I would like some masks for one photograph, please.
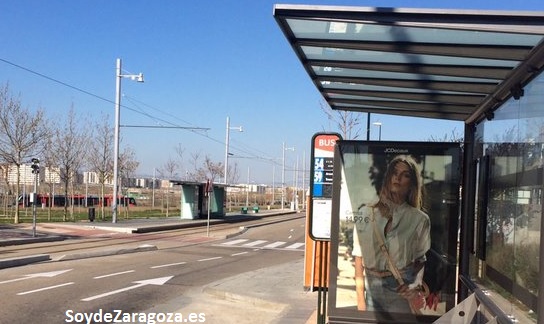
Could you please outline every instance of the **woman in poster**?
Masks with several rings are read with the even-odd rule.
[[[421,210],[422,202],[422,177],[417,163],[410,156],[397,156],[388,165],[380,191],[377,203],[363,207],[360,217],[356,217],[353,235],[353,255],[355,259],[355,274],[358,310],[366,310],[388,312],[411,313],[420,309],[426,304],[421,290],[426,252],[431,248],[429,216]]]

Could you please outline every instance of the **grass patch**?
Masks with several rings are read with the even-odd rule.
[[[81,207],[75,207],[72,215],[69,207],[65,218],[64,208],[55,207],[49,210],[48,208],[36,208],[36,223],[53,222],[64,222],[68,223],[79,222],[89,222],[89,209]],[[179,217],[180,213],[180,209],[170,209],[167,214],[166,209],[156,209],[141,207],[131,207],[127,209],[121,206],[118,211],[117,220],[120,222],[131,219],[143,219],[171,217],[172,218]],[[112,213],[110,207],[105,207],[103,216],[101,207],[95,207],[95,222],[112,222]],[[33,223],[33,212],[32,208],[21,208],[19,211],[19,223]],[[15,209],[10,209],[2,212],[0,216],[0,223],[7,224],[12,224],[14,220]]]

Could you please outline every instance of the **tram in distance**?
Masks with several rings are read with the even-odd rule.
[[[59,195],[37,194],[37,204],[46,207],[59,207],[75,205],[76,206],[102,206],[102,197],[92,195],[88,196],[82,195]],[[123,196],[119,196],[117,202],[118,206],[136,206],[136,201],[133,197]],[[20,206],[30,207],[32,204],[29,194],[19,196],[18,202]],[[111,206],[113,198],[111,194],[104,197],[105,206]]]

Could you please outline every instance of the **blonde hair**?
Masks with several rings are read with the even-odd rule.
[[[390,218],[389,212],[389,208],[386,203],[388,201],[393,201],[393,197],[390,189],[391,181],[395,167],[398,163],[403,163],[409,167],[409,175],[411,180],[409,190],[406,198],[406,202],[413,207],[420,209],[422,208],[423,194],[422,192],[423,188],[423,182],[420,169],[417,163],[412,157],[405,155],[398,155],[388,165],[379,194],[379,200],[376,206],[379,207],[382,212],[387,211],[386,213],[381,213],[386,217]]]

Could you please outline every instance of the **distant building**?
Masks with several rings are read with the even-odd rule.
[[[160,179],[153,177],[132,177],[130,178],[121,178],[120,185],[124,188],[161,189],[174,188],[170,179]],[[38,181],[44,184],[61,184],[60,167],[42,167],[40,170]],[[226,191],[230,193],[247,192],[261,194],[269,193],[271,189],[267,185],[245,184],[239,184],[226,187]],[[73,180],[75,185],[100,185],[100,180],[98,173],[93,171],[85,171],[77,175]],[[35,180],[30,164],[25,164],[20,166],[20,185],[33,185]],[[17,180],[17,170],[15,165],[9,165],[7,173],[7,182],[11,185],[15,184]],[[113,186],[113,179],[106,179],[105,186]],[[2,170],[0,170],[0,176],[5,177],[5,175],[1,175]]]
[[[160,188],[173,188],[174,186],[174,184],[169,180],[161,179],[160,182]]]
[[[46,167],[41,178],[44,182],[52,184],[60,184],[60,168]],[[42,174],[42,172],[39,173]]]
[[[94,172],[84,172],[83,175],[83,183],[86,184],[100,184],[98,173]]]
[[[241,193],[241,192],[245,193],[245,192],[261,194],[265,194],[267,190],[268,186],[264,185],[249,184],[236,184],[238,185],[233,185],[226,187],[226,192],[229,193]]]
[[[41,169],[38,175],[38,181],[47,183],[60,184],[60,168],[55,168],[46,167]],[[30,185],[34,184],[35,176],[32,171],[30,164],[25,164],[20,166],[19,173],[20,174],[19,181],[21,185]],[[17,169],[15,165],[10,165],[8,168],[7,178],[7,182],[11,184],[16,184],[17,180]]]
[[[136,187],[141,188],[146,188],[148,187],[149,179],[143,178],[137,178],[136,180],[135,178]]]

